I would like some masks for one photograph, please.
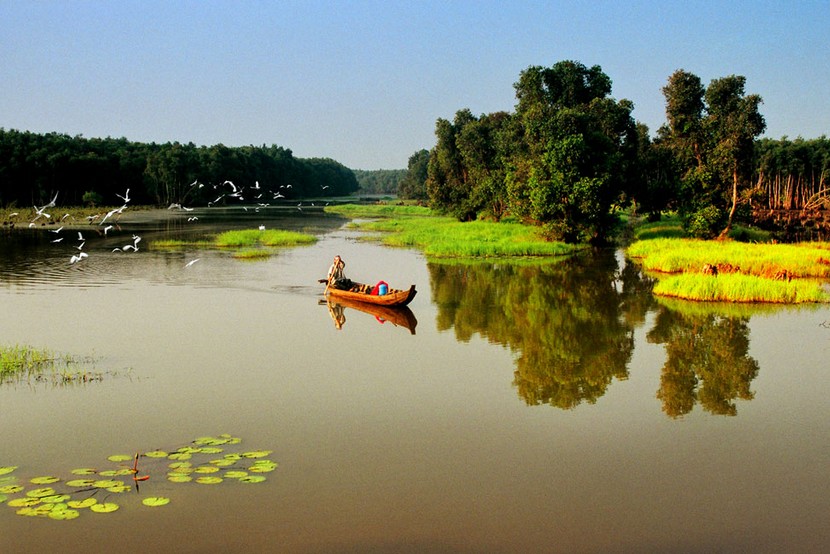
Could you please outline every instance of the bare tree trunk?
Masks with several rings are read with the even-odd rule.
[[[723,240],[727,238],[732,226],[733,218],[736,211],[738,194],[738,177],[737,164],[733,168],[732,205],[728,217],[726,226],[720,234],[717,240]]]

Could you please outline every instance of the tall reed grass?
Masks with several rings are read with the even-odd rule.
[[[784,303],[790,304],[824,302],[830,301],[830,295],[821,284],[812,280],[797,280],[791,281],[773,280],[752,275],[734,274],[725,274],[714,276],[695,274],[671,275],[660,279],[652,291],[658,295],[707,302],[751,302]]]

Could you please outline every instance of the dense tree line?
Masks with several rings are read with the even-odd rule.
[[[124,138],[87,138],[55,133],[39,134],[0,128],[0,205],[43,205],[57,193],[63,205],[80,205],[91,202],[118,203],[115,193],[122,194],[129,188],[133,203],[165,206],[175,202],[196,205],[230,201],[234,199],[217,199],[212,186],[229,180],[241,188],[258,189],[259,201],[352,194],[359,188],[353,171],[332,159],[296,159],[290,150],[275,145],[228,147],[223,145],[203,146],[175,142],[163,144],[131,142]]]
[[[670,76],[664,90],[667,120],[652,140],[647,127],[632,120],[633,103],[611,98],[611,80],[597,65],[589,68],[575,61],[562,61],[549,68],[534,66],[523,71],[514,85],[517,101],[515,112],[499,112],[477,116],[461,108],[452,120],[438,119],[435,132],[437,143],[431,150],[414,153],[398,193],[405,198],[427,199],[433,208],[463,220],[512,216],[543,227],[551,238],[570,241],[601,240],[608,235],[616,209],[627,206],[654,216],[667,209],[678,210],[691,235],[704,237],[725,236],[735,221],[749,219],[752,207],[813,207],[827,204],[826,189],[830,158],[827,140],[757,140],[767,126],[760,112],[761,96],[745,93],[745,77],[734,75],[712,80],[706,87],[695,74],[680,69]]]
[[[399,184],[406,174],[406,170],[398,169],[360,170],[353,170],[362,194],[397,194],[399,188]]]

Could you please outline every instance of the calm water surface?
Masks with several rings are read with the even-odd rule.
[[[88,260],[70,266],[78,229],[64,230],[61,244],[47,233],[0,234],[0,344],[27,344],[84,358],[104,379],[82,386],[18,380],[0,385],[0,466],[16,465],[18,480],[100,465],[112,454],[178,447],[199,436],[232,433],[253,449],[271,449],[279,467],[264,483],[246,486],[175,484],[153,474],[139,491],[117,496],[122,510],[62,522],[21,517],[0,503],[0,552],[40,552],[67,549],[131,552],[818,552],[830,549],[830,430],[828,426],[830,311],[826,308],[737,308],[657,302],[649,293],[649,282],[617,252],[602,252],[554,264],[432,263],[415,251],[390,249],[362,241],[340,219],[310,214],[202,212],[198,224],[187,224],[185,214],[145,214],[105,238],[84,227]],[[335,254],[343,255],[350,278],[402,287],[414,282],[420,292],[409,308],[418,322],[415,331],[347,306],[342,330],[336,329],[317,283]],[[321,240],[312,246],[281,250],[264,261],[242,262],[216,250],[157,251],[146,247],[155,239],[260,225],[313,232]],[[139,505],[145,496],[170,496],[171,505],[153,510]],[[143,236],[137,254],[110,251],[131,241],[133,231]]]

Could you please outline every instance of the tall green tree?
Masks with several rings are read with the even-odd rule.
[[[744,94],[745,78],[741,76],[731,76],[714,80],[704,89],[698,76],[679,69],[670,78],[663,90],[666,100],[667,126],[661,130],[663,138],[675,154],[682,183],[679,209],[687,228],[692,234],[705,237],[718,235],[724,238],[732,226],[742,189],[749,189],[755,140],[765,130],[765,122],[759,111],[761,96]]]
[[[522,127],[526,149],[514,159],[508,172],[507,181],[512,210],[519,215],[543,225],[553,238],[569,241],[600,240],[606,236],[611,224],[610,210],[622,192],[632,185],[629,181],[636,158],[637,131],[631,113],[634,104],[625,100],[617,101],[609,97],[612,81],[597,65],[589,68],[578,62],[562,61],[549,68],[535,66],[524,70],[515,86],[518,101],[516,114]]]
[[[724,183],[731,184],[731,203],[726,224],[719,237],[724,239],[731,228],[737,207],[739,190],[741,186],[748,188],[748,181],[751,175],[754,155],[755,139],[765,131],[766,123],[758,108],[763,101],[757,94],[745,95],[745,77],[732,75],[724,78],[713,80],[707,88],[705,95],[708,112],[706,124],[713,143],[710,158],[713,173],[717,172]]]
[[[425,149],[421,149],[410,156],[408,163],[406,174],[399,183],[398,194],[400,198],[426,201],[428,198],[426,187],[426,182],[428,177],[429,151]]]

